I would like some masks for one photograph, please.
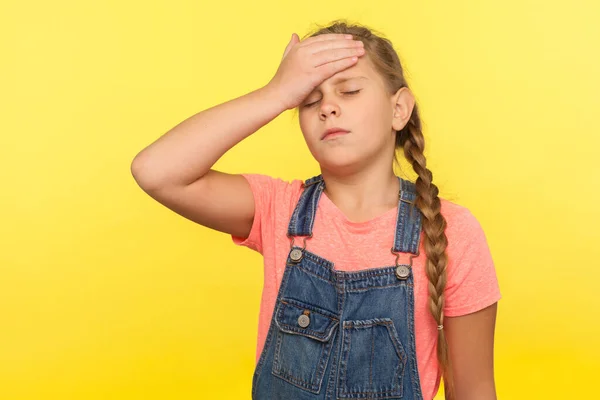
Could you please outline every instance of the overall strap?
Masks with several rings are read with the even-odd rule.
[[[393,252],[400,252],[418,254],[420,239],[422,217],[420,211],[416,206],[415,202],[417,195],[415,183],[403,179],[399,177],[400,183],[400,187],[398,211],[395,237],[394,242]]]
[[[302,184],[304,189],[300,197],[290,220],[288,231],[288,237],[299,236],[312,236],[312,232],[317,206],[322,193],[324,189],[324,181],[321,175],[316,176],[308,179]]]

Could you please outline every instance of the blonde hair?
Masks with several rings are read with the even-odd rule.
[[[439,328],[443,327],[444,291],[447,279],[446,269],[448,260],[446,250],[448,242],[445,232],[446,222],[440,211],[441,207],[438,188],[432,181],[432,173],[426,166],[424,151],[425,143],[417,104],[415,103],[411,116],[406,126],[396,133],[396,150],[402,150],[405,157],[419,177],[415,181],[417,193],[415,204],[422,214],[422,226],[424,245],[426,256],[426,272],[428,279],[429,309]],[[374,30],[357,24],[351,24],[338,20],[305,36],[311,37],[323,34],[352,34],[355,40],[361,40],[364,44],[365,52],[384,81],[390,94],[397,92],[401,88],[408,87],[401,62],[390,40],[385,38],[380,34],[375,35]],[[437,346],[437,356],[444,381],[446,399],[454,399],[452,373],[445,334],[443,329],[438,329]]]

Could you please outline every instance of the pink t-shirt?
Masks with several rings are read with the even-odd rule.
[[[262,254],[264,258],[264,283],[260,308],[256,357],[257,363],[264,346],[290,247],[290,239],[286,236],[290,219],[302,191],[302,180],[285,181],[261,174],[244,174],[253,192],[255,201],[255,215],[249,238],[231,236],[234,243],[248,247]],[[445,317],[460,316],[480,310],[498,301],[501,297],[496,273],[485,235],[478,221],[468,209],[441,198],[441,211],[447,222],[446,234],[449,242],[448,247],[447,284],[445,292]],[[393,245],[397,214],[397,208],[388,211],[368,221],[359,223],[350,221],[323,191],[318,204],[313,229],[313,237],[306,242],[308,250],[332,262],[335,270],[354,271],[395,265],[395,257],[390,250]],[[437,335],[436,324],[428,309],[428,281],[424,266],[426,254],[421,240],[419,255],[413,259],[415,310],[416,353],[422,391],[424,399],[433,399],[439,388],[440,378],[435,346]],[[402,252],[399,261],[409,263],[408,254]]]

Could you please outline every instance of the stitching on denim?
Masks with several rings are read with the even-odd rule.
[[[327,337],[325,341],[318,340],[306,335],[302,335],[302,332],[290,333],[290,335],[295,334],[301,335],[312,339],[316,345],[321,346],[321,352],[314,367],[313,380],[309,382],[294,376],[290,373],[285,371],[280,358],[283,346],[285,328],[277,330],[277,336],[278,340],[275,345],[273,360],[272,374],[296,386],[314,393],[318,393],[321,389],[324,374],[331,354],[330,350],[333,344],[331,338],[335,336],[336,328],[339,324],[339,321],[319,311],[318,307],[292,298],[286,298],[285,294],[287,286],[291,279],[292,268],[286,268],[287,273],[286,280],[282,285],[281,290],[276,303],[276,311],[273,319],[276,325],[280,327],[278,319],[282,319],[283,312],[286,306],[300,308],[302,307],[298,304],[305,304],[317,314],[326,317],[331,321],[329,326],[324,331],[326,335],[319,335]],[[304,329],[304,332],[310,332],[318,334],[318,332],[312,330]],[[285,327],[288,324],[281,324]],[[331,315],[336,315],[332,311]]]
[[[401,360],[407,357],[403,347],[401,342],[397,334],[397,331],[393,322],[394,321],[391,321],[387,324],[385,324],[387,328],[390,339],[392,343],[396,349],[398,356]]]
[[[411,218],[410,216],[411,225],[408,234],[410,235],[408,236],[409,242],[408,249],[411,253],[416,254],[418,250],[418,245],[420,240],[421,224],[421,215],[420,211],[415,204],[411,204]],[[414,221],[412,215],[413,211],[415,212]]]
[[[338,390],[338,397],[344,397],[356,395],[370,395],[377,396],[383,394],[398,395],[403,396],[402,383],[398,382],[400,378],[399,375],[400,369],[405,361],[394,340],[397,339],[390,330],[390,326],[394,326],[392,320],[387,321],[378,318],[367,324],[355,325],[350,321],[345,321],[341,327],[343,332],[343,336],[348,339],[343,341],[343,346],[342,350],[344,353],[342,359],[344,360],[343,365],[340,370],[340,380]],[[346,372],[348,368],[348,361],[352,346],[352,342],[351,338],[353,329],[357,329],[372,328],[379,325],[387,327],[388,335],[392,344],[397,351],[399,362],[394,371],[394,380],[391,390],[359,391],[348,390],[346,382]]]
[[[333,281],[327,279],[321,276],[316,274],[312,271],[308,269],[300,264],[296,264],[298,265],[294,265],[294,266],[299,268],[300,269],[304,272],[327,283],[333,283]]]
[[[272,319],[265,343],[257,364],[256,367],[252,382],[252,395],[254,398],[258,385],[258,381],[262,373],[266,358],[267,353],[275,331],[274,326],[275,321]]]
[[[339,348],[339,339],[338,341],[339,334],[338,336],[339,328],[334,334],[332,341],[332,345],[331,350],[333,354],[333,358],[331,361],[331,368],[329,377],[325,391],[325,398],[330,400],[332,392],[335,388],[336,365],[337,361],[337,357],[339,356],[339,352],[335,348],[336,342]]]
[[[373,359],[374,353],[374,333],[375,332],[371,331],[371,345],[372,343],[371,350],[370,364],[369,375],[369,383],[370,387],[373,387],[372,380]]]
[[[314,379],[318,381],[319,392],[322,382],[324,376],[325,370],[324,366],[326,366],[330,356],[329,348],[333,345],[330,341],[326,343],[328,344],[322,346],[321,353],[318,359],[317,371],[315,371],[315,375]]]
[[[312,229],[314,225],[314,220],[316,216],[316,211],[322,190],[323,184],[321,181],[313,190],[312,193],[310,207],[307,214],[308,218],[305,222],[305,226],[303,228],[303,232],[306,232],[307,235],[310,235],[312,233]]]
[[[390,275],[388,276],[393,277],[396,279],[394,274],[395,266],[385,266],[387,267],[374,268],[365,270],[348,272],[349,271],[341,271],[340,278],[346,281],[357,280],[361,280],[365,278]]]
[[[322,349],[318,359],[313,381],[314,382],[308,382],[303,379],[296,377],[280,368],[275,369],[275,363],[271,373],[276,376],[277,376],[294,385],[308,390],[315,393],[319,393],[327,363],[331,354],[330,349],[332,345],[331,341],[327,342],[319,342]],[[281,350],[281,343],[280,341],[279,346],[276,350],[277,356]],[[282,337],[284,335],[279,332]]]
[[[399,209],[399,220],[397,221],[395,247],[395,251],[403,251],[403,247],[404,233],[406,222],[406,203],[400,200]]]
[[[342,344],[342,337],[341,328],[338,328],[335,332],[332,341],[333,358],[331,361],[331,368],[329,378],[327,384],[325,395],[325,400],[333,400],[334,398],[337,387],[337,371],[339,370],[339,366]],[[337,296],[337,314],[341,317],[341,310],[343,309],[342,305],[344,301],[344,292],[339,290],[340,282],[335,282],[335,289]]]
[[[300,309],[308,309],[314,312],[335,322],[340,322],[337,314],[326,309],[315,305],[305,301],[299,300],[295,298],[291,297],[286,297],[280,300],[281,303],[288,304],[293,307]]]
[[[311,188],[305,186],[302,192],[290,219],[290,223],[288,227],[288,234],[292,235],[296,235],[298,231],[297,229],[298,221],[300,214],[304,214],[303,211],[307,200],[312,192]]]
[[[266,364],[267,353],[270,347],[273,340],[274,335],[280,331],[276,330],[276,322],[275,318],[271,318],[271,321],[265,342],[263,346],[259,360],[256,366],[256,372],[253,378],[253,386],[252,390],[253,396],[258,388],[254,386],[257,384],[260,377]],[[276,308],[279,300],[283,297],[283,293],[285,292],[291,271],[291,269],[286,268],[283,275],[279,290],[274,307],[273,314],[275,314],[277,310]]]
[[[342,392],[347,393],[346,382],[346,378],[348,365],[348,361],[349,355],[351,348],[351,331],[343,327],[342,332],[343,330],[344,341],[342,349],[344,355],[341,357],[340,378],[340,388],[345,388]]]
[[[281,331],[278,330],[276,339],[274,355],[273,366],[273,368],[279,370],[280,368],[279,357],[280,349],[283,338]]]
[[[333,266],[333,263],[322,257],[308,250],[304,250],[304,256],[314,262],[324,267],[325,267],[331,271],[333,271],[334,270],[330,268]]]
[[[338,274],[339,280],[349,281],[352,280],[364,280],[365,278],[389,275],[392,279],[392,281],[398,281],[388,285],[377,285],[371,284],[363,288],[349,289],[345,290],[352,293],[366,291],[371,289],[384,288],[399,286],[415,286],[407,280],[398,280],[393,273],[395,267],[383,267],[387,269],[390,268],[390,271],[383,270],[378,273],[377,270],[365,270],[365,275],[358,277],[339,275]],[[299,268],[304,272],[327,283],[334,283],[335,280],[330,280],[322,276],[317,274],[303,265],[302,263],[296,264],[288,263],[286,266]],[[338,273],[348,273],[345,271],[338,271]],[[357,272],[350,272],[350,274],[354,274]]]
[[[325,328],[324,332],[315,331],[310,329],[304,328],[299,328],[289,324],[282,322],[283,316],[278,315],[277,324],[281,331],[292,334],[314,338],[320,342],[326,342],[330,340],[333,331],[338,324],[337,322],[332,322]]]
[[[418,212],[412,235],[413,239],[412,247],[411,250],[413,253],[417,253],[419,248],[420,240],[421,242],[422,221],[422,217],[420,213],[421,212]]]
[[[408,252],[413,254],[417,254],[420,237],[421,226],[420,221],[420,210],[416,206],[415,202],[417,195],[416,190],[416,186],[413,182],[401,179],[401,190],[398,211],[396,232],[394,240],[394,250],[397,252]],[[412,202],[410,205],[403,200]]]
[[[423,398],[421,389],[419,372],[416,357],[416,343],[414,327],[414,291],[410,290],[407,293],[408,304],[407,321],[407,327],[409,335],[410,356],[411,380],[412,380],[413,396],[418,400],[422,400]]]
[[[307,193],[306,189],[304,189],[300,196],[290,220],[290,222],[288,230],[291,235],[293,235],[294,234],[297,221],[303,204],[303,200]]]
[[[315,387],[315,384],[310,383],[303,380],[295,377],[284,372],[278,372],[272,371],[273,375],[274,375],[300,388],[308,390],[314,393],[318,393],[318,388]]]
[[[410,284],[405,281],[403,281],[399,280],[399,283],[395,284],[376,286],[370,286],[363,288],[351,289],[347,289],[348,294],[349,293],[359,293],[368,291],[374,289],[378,289],[394,287],[404,287],[408,286],[412,287],[415,285],[411,284]]]

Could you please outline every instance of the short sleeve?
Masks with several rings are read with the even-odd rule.
[[[254,197],[254,217],[250,233],[247,238],[231,235],[233,242],[237,245],[244,246],[256,251],[264,255],[265,245],[266,240],[270,242],[274,240],[277,219],[285,216],[289,211],[289,206],[294,187],[299,185],[294,185],[281,179],[261,174],[242,174],[248,182]]]
[[[491,305],[500,300],[501,295],[495,267],[485,234],[478,220],[468,209],[462,208],[461,212],[454,216],[447,231],[449,244],[448,251],[447,282],[445,292],[445,303],[444,314],[449,317],[470,314]]]

